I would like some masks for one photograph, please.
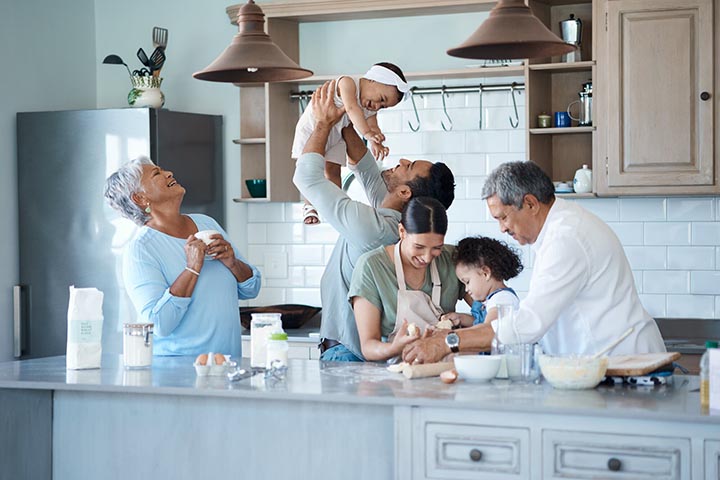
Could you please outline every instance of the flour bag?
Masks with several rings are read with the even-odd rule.
[[[101,343],[103,320],[102,306],[104,293],[95,288],[77,288],[70,286],[70,292],[67,318],[68,322],[66,369],[87,369],[100,368],[102,350]]]

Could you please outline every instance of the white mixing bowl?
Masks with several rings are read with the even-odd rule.
[[[454,362],[459,378],[472,381],[488,381],[495,378],[499,370],[503,357],[502,355],[482,355],[459,355],[454,358]]]
[[[556,356],[542,355],[539,359],[539,363],[543,377],[555,388],[562,389],[590,389],[596,387],[604,377],[608,366],[608,357],[593,358],[589,356]]]

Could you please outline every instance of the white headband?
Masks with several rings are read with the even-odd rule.
[[[364,78],[378,82],[387,85],[395,86],[403,95],[402,101],[407,97],[407,93],[410,89],[409,85],[404,81],[393,71],[385,67],[377,65],[373,65],[364,76]]]

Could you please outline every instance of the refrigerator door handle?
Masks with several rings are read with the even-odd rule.
[[[23,293],[25,290],[22,285],[13,285],[13,354],[15,358],[20,358],[23,353],[23,316]]]

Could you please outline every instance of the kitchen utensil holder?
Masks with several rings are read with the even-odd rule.
[[[143,107],[160,108],[164,105],[165,97],[160,88],[163,79],[159,77],[133,75],[131,78],[132,88],[128,95],[128,103],[133,107]]]

